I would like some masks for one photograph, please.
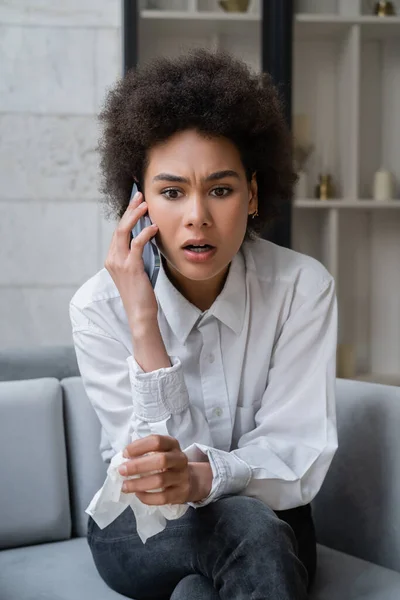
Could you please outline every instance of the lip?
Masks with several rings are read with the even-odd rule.
[[[183,248],[184,253],[187,260],[194,263],[203,263],[211,260],[216,253],[218,249],[214,247],[206,252],[198,253],[190,250],[186,248]]]
[[[208,239],[204,238],[193,238],[186,240],[183,245],[182,243],[182,248],[185,248],[185,246],[190,245],[209,245],[215,247]]]

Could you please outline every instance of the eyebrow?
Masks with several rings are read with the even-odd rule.
[[[236,171],[230,170],[221,170],[213,173],[204,178],[202,178],[202,182],[206,182],[213,181],[228,177],[234,177],[240,179],[239,175]],[[184,183],[190,183],[190,181],[186,178],[172,174],[166,173],[161,173],[153,178],[152,182],[159,181],[164,181]]]

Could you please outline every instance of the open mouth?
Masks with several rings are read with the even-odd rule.
[[[204,245],[197,245],[199,246],[192,245],[188,245],[184,247],[185,250],[189,250],[191,252],[200,253],[198,254],[209,252],[209,251],[214,249],[214,247],[210,245],[206,244]]]
[[[188,245],[183,247],[184,254],[187,260],[194,263],[203,263],[208,261],[213,258],[213,257],[217,251],[217,248],[208,244],[202,245]]]

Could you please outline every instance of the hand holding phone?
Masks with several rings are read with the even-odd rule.
[[[160,254],[155,239],[152,239],[145,244],[142,256],[145,270],[154,289],[156,283],[160,266]],[[149,216],[146,213],[143,217],[142,215],[132,229],[132,238],[136,238],[146,227],[150,227],[152,223]],[[132,189],[130,204],[138,190],[138,186],[135,182]]]
[[[157,231],[157,225],[141,228],[140,234],[135,231],[135,227],[141,218],[147,214],[147,206],[141,194],[138,197],[132,200],[119,222],[114,232],[107,257],[104,265],[110,274],[120,294],[132,331],[136,329],[139,322],[142,330],[144,324],[157,324],[158,305],[152,284],[146,271],[143,259],[143,252],[145,247],[155,235]],[[152,276],[153,283],[155,281],[155,274],[158,273],[156,260],[154,260],[154,268],[150,265],[149,272]],[[132,231],[133,231],[136,239],[132,241]]]

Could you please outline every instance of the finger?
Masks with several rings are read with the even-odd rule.
[[[126,251],[126,247],[129,246],[130,234],[132,229],[136,224],[140,217],[144,216],[147,211],[147,202],[142,202],[138,205],[134,204],[130,205],[129,209],[122,217],[114,232],[115,242],[117,251]]]
[[[128,213],[131,207],[136,205],[137,206],[141,203],[143,199],[143,195],[141,192],[137,191],[130,201],[125,212],[126,213]]]
[[[180,451],[175,450],[170,452],[162,453],[158,452],[154,454],[129,460],[120,467],[119,468],[120,474],[126,476],[142,474],[148,473],[152,471],[164,471],[170,469],[177,471],[184,469],[188,462],[187,455]]]
[[[176,448],[180,448],[179,443],[176,439],[170,436],[154,434],[141,438],[130,443],[125,449],[124,456],[133,458],[151,452],[167,452]]]
[[[163,488],[164,490],[170,487],[179,485],[182,481],[182,471],[167,471],[164,473],[156,474],[138,479],[124,481],[125,489],[121,490],[125,493],[147,492],[148,491]]]
[[[148,242],[154,237],[157,232],[158,228],[156,224],[152,224],[152,225],[145,228],[141,231],[139,235],[132,239],[130,244],[130,248],[133,253],[137,253],[140,256],[142,256],[144,246]]]
[[[132,220],[139,209],[147,208],[147,204],[145,201],[142,193],[138,192],[131,201],[128,205],[126,209],[119,222],[120,227],[125,227],[132,222]]]
[[[142,503],[149,505],[157,505],[159,506],[167,504],[181,504],[187,501],[188,490],[182,487],[173,486],[164,490],[166,491],[153,493],[151,492],[137,492],[136,495]]]

